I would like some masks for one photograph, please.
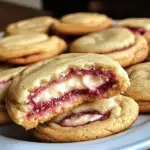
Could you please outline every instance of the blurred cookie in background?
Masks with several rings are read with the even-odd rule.
[[[6,28],[6,32],[8,35],[21,34],[34,32],[45,33],[50,33],[51,31],[51,27],[54,22],[57,22],[57,20],[49,16],[41,16],[32,18],[24,20],[23,20],[9,24]]]
[[[25,33],[27,34],[22,34],[10,36],[4,38],[0,40],[0,61],[5,61],[14,64],[20,64],[25,65],[37,62],[44,59],[50,58],[62,53],[66,50],[67,46],[66,42],[62,39],[56,36],[48,36],[47,34],[41,33]]]
[[[125,28],[117,27],[116,28],[114,27],[101,32],[97,32],[87,35],[84,36],[75,40],[71,45],[70,48],[70,52],[75,53],[92,53],[103,54],[112,58],[117,61],[122,65],[120,66],[126,67],[139,62],[143,61],[147,57],[149,50],[149,48],[146,39],[142,36],[138,36],[134,34],[129,30]]]
[[[127,72],[129,76],[131,84],[130,86],[124,94],[127,96],[132,97],[139,105],[140,112],[145,113],[150,113],[150,81],[150,62],[145,62],[147,63],[143,63],[135,65],[127,69]]]
[[[93,13],[84,13],[80,12],[82,13],[75,13],[66,15],[62,17],[61,17],[59,22],[55,22],[53,25],[53,29],[58,33],[65,35],[80,35],[87,34],[92,32],[101,31],[107,28],[112,26],[112,19],[103,14]]]

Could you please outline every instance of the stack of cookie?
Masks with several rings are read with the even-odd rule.
[[[105,137],[122,131],[126,129],[134,123],[138,115],[138,104],[131,98],[120,95],[119,94],[124,92],[128,88],[130,84],[128,76],[124,69],[115,61],[107,56],[89,53],[90,54],[64,54],[48,60],[40,62],[28,67],[13,79],[9,87],[6,97],[6,106],[11,119],[17,124],[23,126],[26,130],[32,129],[31,131],[36,138],[43,141],[65,142],[82,141]]]
[[[112,58],[120,63],[122,67],[127,67],[132,65],[144,61],[148,57],[149,49],[150,38],[149,33],[150,19],[142,18],[137,19],[133,18],[129,19],[125,19],[118,22],[114,27],[112,19],[107,16],[103,14],[91,13],[75,13],[73,14],[69,14],[62,17],[59,20],[48,16],[38,17],[16,22],[8,25],[6,28],[6,35],[12,35],[1,40],[0,41],[0,61],[1,61],[17,65],[26,65],[38,62],[38,61],[50,58],[66,52],[67,48],[72,53],[92,53],[103,54]]]
[[[12,121],[28,130],[31,130],[36,138],[43,141],[66,142],[81,141],[99,138],[111,135],[124,130],[134,123],[138,115],[138,108],[141,113],[150,112],[150,94],[149,62],[140,63],[148,60],[149,56],[150,38],[150,19],[146,18],[133,18],[120,20],[114,26],[112,19],[103,14],[91,13],[76,13],[66,15],[59,19],[46,16],[33,18],[13,23],[6,27],[6,37],[0,40],[0,60],[2,64],[0,68],[0,123],[7,123]],[[4,63],[14,64],[12,66],[4,66]],[[14,65],[23,65],[15,68]],[[61,54],[68,52],[70,54]],[[130,86],[129,77],[131,82]],[[122,68],[126,68],[126,71]],[[6,102],[7,110],[5,106]]]
[[[92,33],[88,35],[86,35],[77,39],[72,43],[70,47],[70,51],[73,53],[90,53],[88,52],[102,54],[110,57],[117,61],[124,67],[126,67],[135,64],[144,60],[145,60],[148,55],[149,51],[149,48],[146,39],[142,36],[133,34],[131,31],[125,28],[118,27],[115,27],[111,28],[101,32]]]
[[[143,63],[135,64],[127,69],[127,72],[130,78],[131,84],[131,85],[128,89],[124,94],[135,99],[138,104],[140,113],[150,113],[150,95],[149,97],[150,89],[150,77],[149,79],[150,74],[150,70],[149,68],[150,64],[149,62],[145,62]],[[121,26],[128,29],[136,36],[142,36],[147,40],[149,48],[150,46],[150,19],[148,18],[128,18],[121,20],[118,22],[118,26]],[[149,54],[146,60],[149,61]],[[141,51],[141,55],[143,54],[144,56],[144,52]]]
[[[61,17],[59,21],[54,23],[52,27],[52,32],[63,38],[69,44],[78,37],[94,32],[96,32],[104,30],[112,26],[112,19],[107,16],[103,14],[91,13],[76,13],[72,14],[69,14],[62,17]]]
[[[112,19],[108,18],[106,15],[94,13],[77,13],[73,14],[67,15],[58,20],[47,16],[40,17],[37,17],[25,20],[20,21],[10,24],[6,27],[6,35],[12,35],[8,37],[3,38],[5,39],[0,40],[0,61],[1,61],[17,65],[26,65],[30,64],[46,59],[56,56],[65,52],[67,48],[67,44],[64,40],[68,39],[67,40],[67,42],[70,42],[74,37],[97,31],[100,31],[112,26]],[[61,38],[63,37],[64,39]]]
[[[67,43],[62,39],[55,35],[47,35],[50,33],[53,22],[57,22],[57,20],[53,18],[46,16],[42,16],[44,17],[38,17],[21,21],[14,23],[11,24],[6,27],[6,35],[9,35],[0,40],[0,61],[3,62],[18,65],[26,65],[30,64],[46,59],[53,57],[62,53],[66,50],[67,46]]]

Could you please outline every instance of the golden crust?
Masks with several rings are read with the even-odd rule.
[[[106,15],[94,13],[73,13],[75,14],[70,14],[62,17],[60,20],[60,22],[55,22],[53,25],[53,30],[54,30],[58,33],[68,35],[80,35],[89,33],[99,31],[101,31],[111,26],[112,24],[112,19],[108,18]]]
[[[139,108],[136,102],[131,98],[123,96],[120,95],[109,100],[102,100],[94,101],[90,103],[86,103],[82,105],[79,106],[79,108],[82,107],[89,107],[89,109],[94,108],[99,109],[99,111],[103,113],[109,111],[111,111],[111,115],[107,120],[103,121],[97,121],[83,126],[73,127],[63,127],[56,123],[52,121],[39,126],[32,131],[34,136],[38,139],[42,141],[64,142],[69,142],[82,141],[100,138],[104,137],[109,136],[127,129],[130,126],[134,123],[138,115]],[[115,105],[111,107],[112,99],[114,100]],[[77,108],[74,109],[78,109],[78,107]],[[117,114],[114,113],[116,112]]]
[[[143,63],[135,65],[127,69],[127,71],[131,81],[131,85],[124,94],[131,97],[137,101],[143,102],[148,101],[149,103],[150,97],[150,77],[149,79],[150,73],[150,62],[146,62],[148,63]]]
[[[48,37],[48,35],[41,33],[31,33],[27,34],[24,34],[11,36],[4,38],[0,40],[0,60],[7,60],[12,58],[16,58],[30,55],[34,54],[49,53],[53,52],[54,51],[60,51],[60,50],[64,51],[65,48],[66,50],[66,45],[65,41],[56,36],[54,36]]]
[[[59,42],[59,46],[56,50],[54,49],[49,52],[45,53],[37,54],[35,54],[24,57],[10,59],[6,62],[13,64],[25,65],[35,63],[46,59],[51,58],[58,55],[63,53],[63,51],[64,53],[67,47],[66,43],[62,40]]]
[[[7,98],[6,104],[7,102],[7,109],[11,117],[16,123],[21,125],[25,127],[27,129],[33,128],[37,126],[40,121],[42,123],[50,119],[59,113],[55,112],[51,114],[49,114],[43,118],[35,118],[32,120],[28,120],[26,119],[26,115],[29,109],[28,104],[29,101],[27,97],[31,90],[35,89],[35,88],[39,87],[42,82],[46,83],[65,75],[66,72],[71,68],[75,68],[84,69],[93,66],[97,67],[101,67],[112,71],[119,79],[120,83],[119,83],[118,87],[115,88],[110,90],[106,93],[105,97],[110,97],[115,95],[126,90],[129,85],[129,79],[126,73],[121,67],[118,63],[109,58],[102,55],[94,54],[64,54],[66,55],[61,55],[56,57],[33,65],[24,70],[21,74],[14,78],[9,88],[8,94],[6,100]],[[87,98],[83,97],[79,97],[72,105],[69,109],[78,105],[84,102]],[[64,112],[64,111],[68,110],[68,108],[64,108],[60,113]]]
[[[150,19],[148,18],[127,18],[122,20],[121,20],[117,23],[121,26],[123,26],[132,27],[141,28],[146,30],[150,30]]]
[[[6,30],[7,34],[11,35],[18,34],[22,34],[32,32],[47,33],[51,30],[51,27],[54,22],[57,22],[57,20],[51,17],[47,16],[39,16],[41,17],[36,17],[24,20],[19,21],[14,23],[9,24],[6,28]]]

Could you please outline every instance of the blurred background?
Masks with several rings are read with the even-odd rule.
[[[150,10],[149,8],[150,4],[150,0],[69,0],[71,1],[65,0],[44,0],[42,1],[43,7],[44,9],[49,11],[50,10],[51,10],[54,16],[59,17],[67,13],[75,12],[80,11],[84,11],[95,12],[104,13],[116,19],[120,19],[126,17],[150,17]]]
[[[79,12],[93,12],[104,13],[111,17],[115,19],[120,19],[128,17],[150,17],[150,10],[149,8],[150,4],[150,0],[0,0],[0,29],[2,29],[8,23],[27,18],[42,15],[50,15],[58,18],[68,13]]]

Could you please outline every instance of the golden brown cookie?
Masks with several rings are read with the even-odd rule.
[[[30,63],[33,62],[39,61],[43,59],[52,57],[57,55],[61,53],[65,50],[67,46],[65,41],[56,36],[49,36],[43,33],[29,33],[27,34],[15,35],[7,37],[4,38],[0,40],[0,60],[2,61],[7,60],[13,63],[13,61],[14,63],[17,57],[17,61],[19,57],[19,63],[22,59],[24,60],[22,64],[26,64],[24,62]]]
[[[39,61],[47,59],[53,57],[51,56],[55,56],[61,53],[59,52],[61,51],[53,51],[50,53],[36,54],[31,55],[23,57],[10,59],[6,62],[10,63],[15,64],[25,65],[35,63]]]
[[[65,42],[63,40],[59,42],[59,46],[57,50],[55,50],[53,49],[52,51],[44,53],[38,54],[28,55],[23,57],[15,58],[13,58],[6,61],[9,63],[14,64],[25,65],[35,63],[39,61],[47,59],[58,55],[62,53],[66,50],[67,46]]]
[[[118,21],[118,25],[121,26],[129,28],[130,30],[137,34],[144,35],[142,34],[146,34],[145,33],[150,31],[150,19],[148,18],[128,18]]]
[[[35,32],[45,33],[49,33],[49,32],[51,29],[52,24],[55,22],[57,22],[57,20],[51,17],[47,16],[39,16],[41,17],[36,17],[24,20],[19,21],[14,23],[9,24],[6,28],[6,30],[7,34],[12,35],[17,34],[21,34]]]
[[[103,54],[112,58],[120,63],[123,67],[127,67],[128,66],[142,61],[147,57],[149,50],[147,42],[144,37],[140,36],[136,36],[126,28],[121,28],[117,27],[119,28],[111,28],[104,31],[90,34],[77,39],[72,43],[70,47],[70,51],[74,53],[78,52],[79,53],[87,53],[89,52],[94,53]]]
[[[51,121],[47,123],[40,125],[36,128],[33,131],[33,135],[38,139],[42,141],[63,142],[68,142],[83,141],[106,137],[120,132],[125,130],[131,126],[134,123],[138,116],[139,108],[136,102],[131,98],[119,95],[119,96],[114,97],[109,99],[103,99],[91,102],[88,102],[81,105],[75,108],[70,111],[59,116],[55,118]]]
[[[129,85],[129,79],[126,72],[123,70],[119,64],[108,57],[102,55],[94,54],[65,54],[56,57],[30,66],[26,69],[19,75],[14,78],[9,88],[7,98],[7,109],[12,120],[16,123],[22,126],[27,129],[30,129],[35,127],[40,123],[50,120],[55,116],[73,108],[73,107],[77,106],[85,101],[90,100],[94,97],[99,98],[107,98],[113,96],[122,92],[126,90]]]
[[[0,69],[0,124],[4,124],[10,122],[10,117],[8,115],[7,111],[5,107],[5,99],[9,85],[10,85],[12,79],[24,69],[26,68],[24,67],[11,68],[7,69],[9,68],[6,69],[4,65],[4,68],[1,64]]]
[[[134,98],[132,99],[136,100],[140,107],[140,112],[150,112],[150,64],[148,61],[147,63],[143,63],[135,65],[127,69],[128,74],[130,78],[131,84],[131,85],[128,89],[124,94],[128,96]]]
[[[112,19],[108,18],[107,16],[103,14],[91,13],[72,13],[74,14],[69,14],[62,17],[59,22],[55,22],[53,25],[53,30],[58,33],[66,35],[81,35],[93,32],[100,31],[101,31],[111,26],[112,24]]]
[[[118,23],[120,27],[121,26],[125,27],[129,29],[134,33],[137,35],[143,35],[147,40],[150,48],[150,19],[148,18],[127,18],[122,20],[121,19]]]

